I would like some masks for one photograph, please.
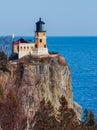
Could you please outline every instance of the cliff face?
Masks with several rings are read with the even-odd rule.
[[[78,120],[81,120],[81,107],[76,103],[73,100],[71,80],[71,73],[69,67],[61,56],[57,55],[50,55],[52,56],[42,57],[30,57],[32,56],[25,57],[21,59],[18,61],[10,61],[9,66],[10,73],[6,72],[5,73],[1,71],[0,72],[0,84],[3,86],[4,92],[5,97],[11,89],[15,89],[15,93],[18,98],[20,105],[21,111],[23,116],[27,118],[27,128],[30,125],[36,112],[39,108],[40,104],[40,100],[41,102],[43,98],[47,101],[50,101],[53,105],[56,110],[56,108],[58,109],[60,105],[59,100],[60,97],[63,96],[65,97],[68,103],[68,108],[72,108],[76,113]]]

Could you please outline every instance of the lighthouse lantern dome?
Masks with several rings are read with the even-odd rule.
[[[40,17],[38,22],[36,22],[36,32],[45,32],[44,28],[44,24],[45,24],[41,19]]]

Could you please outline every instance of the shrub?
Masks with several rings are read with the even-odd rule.
[[[45,63],[46,59],[44,57],[40,59],[41,64],[42,63]]]
[[[2,70],[4,72],[10,72],[8,69],[7,65],[8,61],[7,55],[3,52],[0,52],[0,70]]]
[[[55,115],[54,110],[54,109],[50,101],[49,100],[46,104],[45,99],[43,99],[40,104],[40,107],[36,114],[35,113],[34,121],[36,121],[36,123],[34,127],[34,130],[57,130],[57,125],[58,123],[56,119],[54,113]]]
[[[8,69],[6,64],[3,64],[0,69],[1,70],[4,72],[10,72],[9,69]]]
[[[7,59],[8,59],[6,54],[4,52],[0,52],[0,61],[4,62],[2,63],[7,63]]]
[[[95,126],[96,124],[95,118],[93,112],[89,111],[86,109],[85,108],[84,115],[84,122],[83,120],[84,125],[91,126]]]

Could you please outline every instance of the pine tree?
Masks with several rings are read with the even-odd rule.
[[[58,100],[60,101],[60,105],[59,110],[58,118],[60,122],[60,127],[59,125],[60,129],[61,130],[66,130],[64,129],[69,130],[75,128],[73,126],[77,124],[74,124],[73,118],[74,119],[76,119],[76,115],[74,111],[72,110],[74,109],[68,108],[68,102],[67,102],[65,97],[63,96]]]
[[[83,124],[87,126],[95,126],[96,124],[95,118],[94,115],[92,111],[90,112],[86,109],[85,108],[84,115],[84,119]]]
[[[96,124],[96,123],[93,112],[90,112],[89,114],[89,118],[87,124],[89,126],[95,126]]]
[[[57,123],[55,116],[54,109],[50,101],[49,101],[46,103],[44,99],[43,99],[40,104],[40,107],[35,116],[34,121],[36,121],[36,123],[34,129],[35,130],[57,130],[57,125],[58,121]]]
[[[84,111],[83,124],[85,124],[86,125],[88,121],[89,117],[89,112],[86,108]]]

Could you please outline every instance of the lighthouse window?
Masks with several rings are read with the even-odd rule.
[[[40,39],[40,42],[42,42],[42,39]]]
[[[19,51],[19,46],[17,46],[17,51]]]
[[[37,48],[37,45],[35,45],[35,48]]]
[[[44,48],[46,48],[46,45],[44,45]]]

